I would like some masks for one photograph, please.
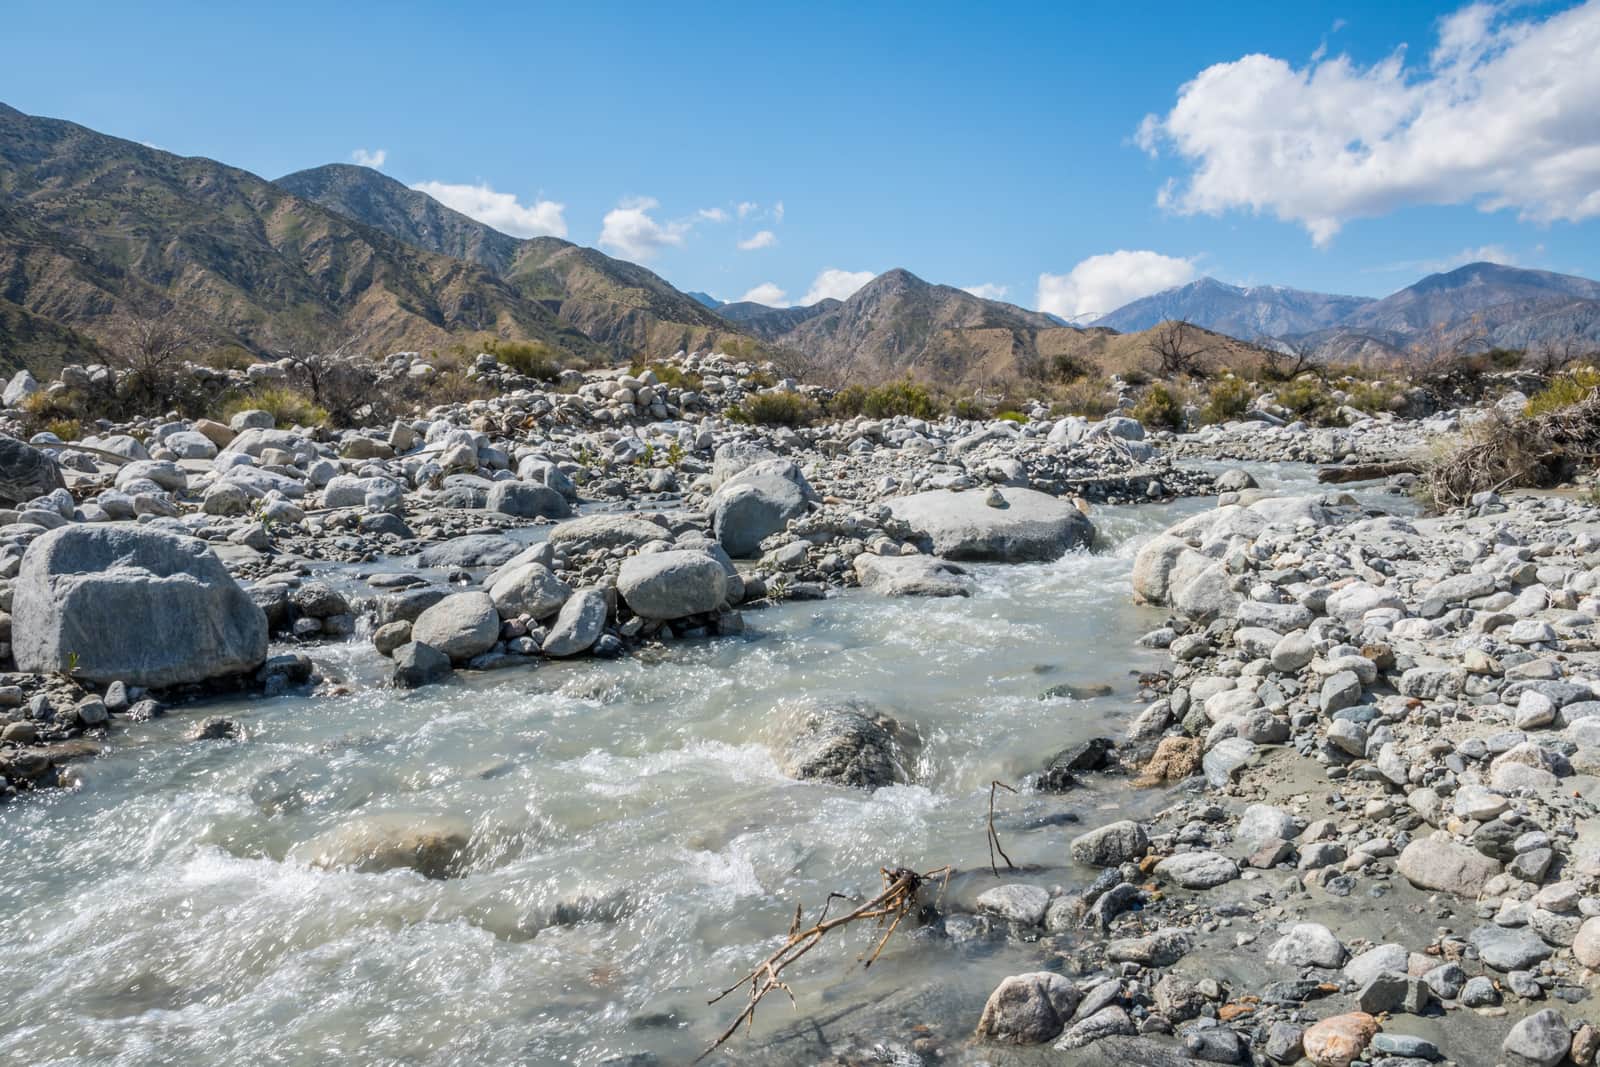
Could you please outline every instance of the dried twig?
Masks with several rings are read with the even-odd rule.
[[[993,780],[990,787],[987,827],[991,872],[998,877],[998,870],[995,860],[996,851],[1004,859],[1009,870],[1015,870],[1016,866],[1001,846],[994,822],[996,789],[1004,789],[1008,792],[1015,794],[1018,790],[997,780]]]
[[[696,1063],[703,1060],[732,1037],[742,1024],[752,1029],[755,1011],[764,997],[775,989],[787,993],[792,1004],[796,1003],[793,991],[781,978],[782,972],[812,949],[831,931],[858,921],[871,920],[887,928],[863,966],[870,968],[905,917],[916,909],[918,892],[927,881],[942,877],[947,886],[951,868],[947,866],[922,873],[903,868],[880,870],[885,886],[880,893],[848,913],[829,919],[826,912],[834,899],[849,899],[838,893],[830,893],[815,924],[801,931],[802,913],[798,905],[783,946],[763,961],[746,976],[710,1000],[708,1004],[715,1004],[749,982],[747,1005],[711,1046],[696,1059]]]

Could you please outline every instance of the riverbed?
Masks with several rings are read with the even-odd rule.
[[[742,1007],[742,992],[714,1007],[705,1002],[780,944],[797,902],[811,915],[831,891],[862,899],[877,891],[881,865],[958,869],[945,903],[957,911],[992,883],[985,827],[991,781],[1015,783],[1057,750],[1095,736],[1117,737],[1140,709],[1137,676],[1167,660],[1134,644],[1164,613],[1131,604],[1128,572],[1141,539],[1214,502],[1210,499],[1097,510],[1098,548],[1043,565],[974,567],[978,591],[971,599],[890,600],[861,592],[747,612],[744,636],[672,644],[629,659],[567,662],[496,672],[404,694],[381,686],[382,663],[365,639],[313,652],[349,682],[351,695],[206,704],[115,733],[101,757],[76,768],[82,784],[0,809],[0,1061],[32,1064],[599,1063],[619,1054],[653,1054],[666,1064],[691,1061]],[[769,999],[751,1037],[735,1037],[728,1063],[800,1019],[829,1016],[912,985],[935,988],[954,1009],[904,1021],[947,1036],[967,1032],[998,977],[1033,967],[1030,947],[1003,938],[977,946],[926,933],[896,938],[869,971],[856,958],[873,943],[866,930],[846,932],[788,973],[800,1003]],[[782,717],[803,700],[863,700],[915,728],[921,740],[909,783],[866,792],[786,778],[772,750]],[[1074,826],[1157,811],[1167,794],[1133,790],[1122,777],[1095,778],[1066,796],[999,795],[997,829],[1021,872],[1003,880],[1072,886],[1088,877],[1066,858]],[[293,855],[294,847],[356,816],[456,816],[472,827],[462,876],[432,881],[408,869],[371,874],[315,869]],[[183,741],[200,714],[229,715],[245,729],[242,741]],[[1265,485],[1311,492],[1310,468],[1255,469]],[[1040,699],[1057,685],[1110,686],[1108,696]],[[815,1046],[765,1049],[776,1062],[815,1063]]]

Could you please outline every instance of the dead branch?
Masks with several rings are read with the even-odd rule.
[[[849,899],[838,893],[830,893],[816,921],[807,929],[801,930],[802,911],[798,904],[784,944],[741,979],[710,1000],[714,1005],[749,982],[748,1002],[740,1013],[715,1041],[694,1062],[700,1062],[729,1040],[743,1023],[749,1033],[757,1007],[766,995],[780,989],[796,1004],[794,993],[781,977],[783,971],[808,953],[830,932],[857,922],[872,921],[886,929],[863,966],[870,967],[906,916],[916,910],[919,890],[928,882],[942,877],[947,886],[951,870],[948,865],[921,874],[906,868],[880,869],[885,887],[880,893],[849,912],[830,919],[826,915],[834,899]]]
[[[1547,487],[1561,482],[1575,466],[1600,462],[1600,390],[1593,390],[1586,399],[1569,406],[1532,417],[1510,418],[1500,414],[1492,415],[1470,432],[1469,443],[1430,465],[1426,473],[1425,490],[1435,505],[1442,508],[1466,504],[1476,493],[1522,487]]]
[[[998,878],[998,870],[995,861],[996,851],[1004,859],[1009,870],[1015,870],[1016,866],[1001,846],[994,822],[996,789],[1004,789],[1008,792],[1015,794],[1018,790],[997,780],[993,780],[990,788],[987,825],[989,849],[989,859],[992,873]]]

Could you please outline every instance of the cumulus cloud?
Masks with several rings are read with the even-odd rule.
[[[776,245],[778,239],[772,230],[760,230],[749,238],[739,241],[737,246],[740,251],[750,251],[764,249]]]
[[[682,221],[660,222],[649,213],[659,207],[658,201],[648,197],[626,199],[604,216],[598,244],[626,259],[640,261],[650,259],[665,246],[681,246],[691,227],[690,223]]]
[[[1521,5],[1476,3],[1439,20],[1436,45],[1423,63],[1407,64],[1404,46],[1368,67],[1343,56],[1314,57],[1304,67],[1261,53],[1208,67],[1180,89],[1176,106],[1165,116],[1148,116],[1135,139],[1148,152],[1170,151],[1187,164],[1189,173],[1164,187],[1157,201],[1176,212],[1218,214],[1239,208],[1302,224],[1317,245],[1326,245],[1350,219],[1378,216],[1412,204],[1473,204],[1485,211],[1513,210],[1523,219],[1543,223],[1600,217],[1600,61],[1600,0],[1541,17]]]
[[[737,216],[741,219],[745,219],[759,208],[759,204],[755,202],[746,201],[739,203],[736,207]]]
[[[705,209],[700,209],[697,213],[698,218],[704,221],[716,223],[723,223],[728,221],[730,216],[727,211],[719,207]]]
[[[807,292],[801,300],[801,305],[812,305],[824,299],[845,300],[874,278],[875,274],[870,271],[851,272],[835,268],[827,268],[820,272],[813,281]]]
[[[369,150],[365,148],[357,148],[351,152],[351,158],[356,165],[377,169],[381,169],[386,161],[387,153],[386,149],[380,148]]]
[[[1065,274],[1042,273],[1039,278],[1036,302],[1038,309],[1071,321],[1099,318],[1134,300],[1191,281],[1197,273],[1193,259],[1172,257],[1146,250],[1114,252],[1092,256],[1081,261]]]
[[[767,282],[756,286],[741,296],[740,301],[753,302],[774,307],[787,307],[787,293],[775,283]]]
[[[1465,248],[1453,254],[1432,258],[1399,261],[1371,269],[1366,273],[1420,273],[1425,274],[1445,272],[1470,263],[1487,262],[1507,266],[1520,266],[1523,262],[1522,256],[1498,244]],[[1542,253],[1544,247],[1540,245],[1533,250],[1536,256]]]
[[[964,291],[979,298],[990,300],[1002,300],[1008,292],[1008,287],[1004,285],[995,283],[984,283],[978,285],[963,287]]]
[[[515,194],[498,192],[485,183],[474,185],[427,181],[412,185],[413,189],[425,193],[449,207],[496,229],[516,237],[552,236],[565,238],[567,229],[563,214],[565,205],[541,199],[530,205],[522,205]]]

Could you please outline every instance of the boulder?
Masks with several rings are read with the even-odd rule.
[[[900,556],[881,556],[871,553],[862,553],[855,558],[853,566],[862,587],[885,596],[923,596],[930,597],[971,596],[975,583],[966,570],[952,563],[928,555]]]
[[[892,514],[931,540],[934,554],[954,560],[1021,562],[1054,560],[1074,548],[1090,545],[1095,532],[1088,518],[1071,503],[1035,490],[1012,488],[1003,491],[1004,507],[990,506],[987,493],[934,490],[886,501]]]
[[[11,437],[0,435],[0,506],[14,507],[59,489],[65,488],[65,483],[56,461],[44,452]]]
[[[533,485],[515,481],[496,481],[488,490],[484,507],[490,511],[522,518],[545,518],[558,519],[570,516],[571,509],[565,496],[555,489],[544,485]]]
[[[500,617],[494,602],[488,594],[481,592],[465,592],[448,595],[423,611],[412,624],[411,640],[430,646],[457,662],[463,662],[493,647],[497,641],[500,627]]]
[[[559,524],[551,530],[548,540],[553,550],[560,552],[583,548],[634,548],[653,540],[671,540],[671,531],[655,523],[633,516],[602,514],[581,517]]]
[[[978,1036],[1009,1044],[1040,1044],[1056,1038],[1071,1019],[1079,1000],[1078,990],[1065,976],[1051,972],[1034,972],[1006,977],[992,993],[985,1005],[977,1027]]]
[[[1133,820],[1122,820],[1087,832],[1075,838],[1070,844],[1072,857],[1076,862],[1099,867],[1114,867],[1126,862],[1134,862],[1141,858],[1149,847],[1148,837],[1143,827]]]
[[[1445,840],[1426,837],[1412,840],[1401,853],[1397,863],[1398,872],[1417,888],[1443,891],[1474,898],[1480,894],[1488,880],[1501,872],[1501,863],[1470,847]]]
[[[500,566],[519,554],[523,547],[516,542],[503,536],[490,534],[469,534],[427,547],[419,555],[418,566],[433,568],[467,568],[485,566]]]
[[[101,525],[69,525],[42,535],[28,547],[13,587],[12,650],[18,669],[36,673],[72,672],[80,680],[104,684],[117,680],[144,687],[164,687],[253,671],[266,659],[268,632],[266,615],[202,541],[147,528]]]
[[[545,655],[555,657],[566,657],[584,652],[594,645],[603,631],[608,611],[608,601],[604,591],[595,587],[579,591],[570,597],[562,607],[541,648]]]
[[[450,658],[438,650],[428,645],[413,641],[408,641],[393,649],[392,656],[394,665],[392,679],[394,686],[401,688],[416,688],[442,680],[450,675],[452,668]]]
[[[1322,1020],[1306,1030],[1302,1039],[1304,1056],[1318,1067],[1346,1067],[1359,1058],[1379,1029],[1378,1019],[1364,1012],[1352,1012]]]
[[[1317,923],[1300,923],[1293,926],[1270,947],[1267,957],[1268,962],[1296,967],[1313,966],[1332,969],[1344,965],[1348,951],[1327,926]]]
[[[496,571],[487,590],[502,619],[525,615],[536,620],[543,619],[558,611],[571,595],[570,587],[554,575],[548,567],[539,562],[526,562]]]
[[[788,460],[775,459],[753,464],[727,480],[713,494],[708,503],[713,535],[729,554],[737,559],[759,555],[761,541],[772,534],[785,530],[789,521],[806,514],[810,503],[818,498],[796,465]]]
[[[1565,1018],[1554,1009],[1544,1009],[1521,1020],[1511,1028],[1502,1044],[1502,1052],[1509,1067],[1555,1067],[1563,1061],[1572,1045],[1572,1036]]]
[[[705,552],[693,550],[671,550],[631,556],[622,563],[616,587],[630,609],[643,619],[668,620],[715,611],[727,603],[727,583],[722,564]]]
[[[429,878],[442,879],[461,873],[470,836],[470,826],[465,820],[451,816],[389,814],[356,817],[290,850],[290,858],[323,869],[348,869],[363,873],[375,873],[408,867]]]
[[[799,780],[817,780],[870,789],[907,781],[906,759],[916,739],[892,717],[865,706],[849,702],[802,705],[790,711],[779,728],[783,739],[780,761],[784,773]]]

